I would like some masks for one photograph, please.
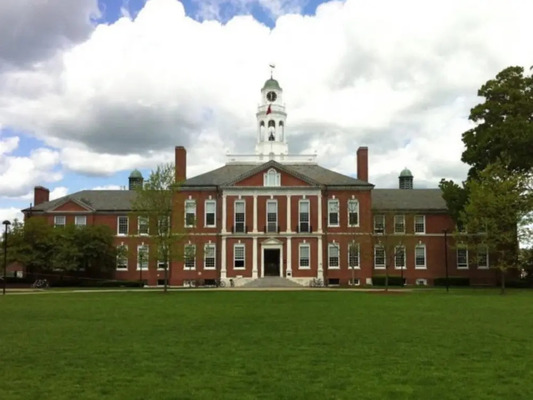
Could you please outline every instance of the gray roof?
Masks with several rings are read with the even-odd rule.
[[[202,186],[230,186],[239,181],[270,168],[274,168],[287,173],[305,181],[314,186],[355,186],[362,188],[370,189],[374,186],[367,182],[344,175],[322,167],[318,165],[310,164],[291,165],[281,164],[275,161],[270,161],[263,164],[243,164],[227,165],[187,180],[183,184],[183,188]]]
[[[447,212],[447,207],[442,195],[441,189],[374,189],[372,192],[372,209],[377,210],[385,210],[412,211],[419,210],[432,212]]]
[[[32,211],[49,211],[71,200],[90,209],[101,211],[108,211],[112,212],[127,211],[131,210],[131,201],[135,198],[136,192],[132,190],[84,190],[51,201],[40,204],[31,208]],[[29,212],[29,208],[22,211]]]

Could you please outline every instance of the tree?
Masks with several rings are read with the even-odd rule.
[[[184,234],[179,232],[177,228],[176,217],[173,213],[173,203],[179,190],[179,186],[175,181],[175,169],[173,164],[165,164],[157,167],[156,170],[152,171],[148,180],[144,185],[136,188],[136,197],[132,204],[132,214],[139,219],[148,221],[149,231],[151,242],[156,245],[156,251],[149,252],[149,257],[154,258],[163,265],[164,273],[164,292],[167,292],[169,277],[169,266],[170,262],[177,259],[181,254],[179,247]]]
[[[463,183],[462,187],[452,181],[441,180],[440,187],[451,215],[458,226],[462,225],[461,217],[467,214],[465,208],[469,200],[470,182],[478,178],[482,172],[492,165],[497,165],[509,174],[515,173],[530,176],[533,171],[533,159],[530,154],[533,147],[533,75],[524,74],[524,68],[517,66],[511,66],[498,73],[495,79],[488,80],[479,90],[477,94],[485,100],[472,108],[469,117],[476,125],[471,129],[463,133],[462,138],[465,148],[462,154],[462,161],[470,165],[467,181]],[[513,192],[521,190],[516,187]]]
[[[461,218],[465,221],[467,233],[463,236],[467,243],[476,247],[485,246],[489,254],[495,255],[490,264],[501,272],[501,293],[505,293],[505,279],[506,271],[518,265],[518,242],[530,234],[528,226],[531,221],[531,210],[533,206],[533,195],[531,191],[531,175],[523,172],[510,172],[507,163],[494,163],[486,166],[483,171],[479,172],[476,179],[470,179],[468,184],[469,192],[469,198]]]
[[[54,235],[53,228],[48,224],[46,220],[38,218],[30,218],[23,224],[18,221],[13,223],[8,244],[8,256],[11,262],[19,262],[25,266],[28,273],[36,273],[49,270],[51,269],[51,259],[54,252]]]
[[[114,234],[108,226],[80,226],[68,225],[62,228],[50,226],[45,219],[38,218],[28,218],[24,224],[14,222],[9,242],[9,256],[11,261],[17,261],[26,266],[28,273],[39,273],[55,271],[65,272],[82,270],[88,273],[97,274],[113,270],[115,266],[116,251],[113,244]]]
[[[468,200],[468,191],[464,181],[461,186],[452,180],[448,180],[442,179],[439,184],[439,187],[442,191],[443,197],[446,202],[449,213],[452,218],[457,225],[462,225],[462,222],[460,221],[461,215]]]
[[[389,269],[393,267],[399,268],[403,286],[403,273],[406,268],[406,253],[407,249],[413,241],[413,235],[406,235],[405,214],[397,213],[389,211],[382,214],[375,215],[373,240],[374,248],[374,264],[383,266],[385,273],[385,291],[388,291],[390,274]],[[385,228],[389,226],[388,230]]]
[[[533,75],[524,75],[523,67],[513,66],[505,69],[496,75],[496,79],[489,80],[478,90],[478,96],[486,98],[484,102],[472,108],[469,119],[478,125],[464,133],[462,138],[466,148],[462,155],[462,161],[470,165],[469,178],[474,178],[489,165],[497,162],[501,164],[510,172],[530,172],[533,168],[533,159],[530,154],[533,147]]]

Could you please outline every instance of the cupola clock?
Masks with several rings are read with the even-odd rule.
[[[270,102],[274,102],[277,98],[277,94],[273,91],[269,91],[266,96],[268,101]]]

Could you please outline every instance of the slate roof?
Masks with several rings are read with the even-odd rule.
[[[270,161],[263,164],[230,164],[187,180],[184,182],[182,187],[211,186],[230,186],[234,183],[267,169],[272,167],[285,172],[303,180],[312,185],[321,186],[321,185],[334,186],[354,186],[365,187],[369,189],[374,186],[370,183],[341,174],[314,164],[307,164],[293,165],[281,164],[275,161]]]
[[[84,190],[51,201],[40,204],[31,208],[32,211],[50,211],[62,204],[67,202],[71,199],[81,205],[85,205],[90,209],[94,209],[103,212],[107,211],[111,212],[128,211],[131,209],[131,201],[134,199],[136,192],[127,190]],[[22,212],[30,212],[29,207]]]
[[[418,210],[438,212],[447,212],[447,207],[442,195],[441,189],[374,189],[372,192],[372,209],[377,210],[386,210],[411,211]]]

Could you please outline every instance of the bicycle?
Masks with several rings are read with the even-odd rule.
[[[31,285],[33,289],[34,288],[44,289],[49,288],[49,283],[47,279],[38,279]]]
[[[319,278],[314,278],[309,282],[310,287],[323,287],[324,285],[323,281]]]

